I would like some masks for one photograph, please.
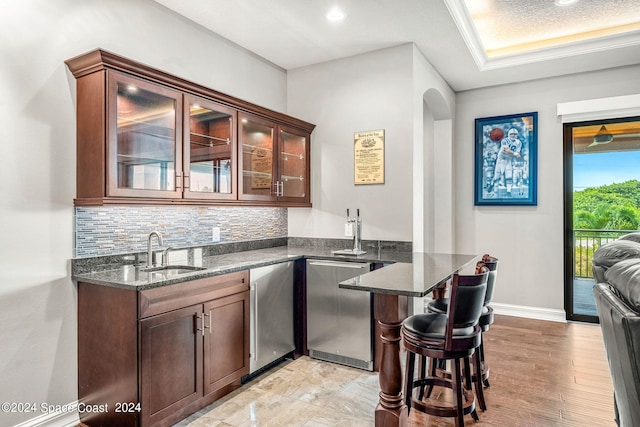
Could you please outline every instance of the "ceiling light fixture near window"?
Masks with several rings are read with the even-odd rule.
[[[327,12],[326,17],[329,21],[336,22],[344,20],[346,16],[339,8],[335,7],[334,7]]]
[[[558,6],[568,6],[576,3],[580,0],[555,0],[555,4]]]
[[[613,136],[608,130],[605,125],[602,125],[600,129],[596,135],[594,136],[593,141],[588,147],[592,147],[597,145],[606,144],[612,142],[614,137]]]

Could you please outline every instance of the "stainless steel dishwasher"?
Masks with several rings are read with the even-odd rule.
[[[294,278],[293,271],[294,262],[287,262],[256,268],[250,270],[250,366],[250,375],[276,361],[295,349],[293,309],[294,300],[293,293]]]
[[[318,260],[307,260],[306,269],[307,317],[307,345],[310,357],[373,371],[372,309],[372,299],[370,293],[339,288],[337,283],[371,271],[371,263],[353,262],[342,262]]]

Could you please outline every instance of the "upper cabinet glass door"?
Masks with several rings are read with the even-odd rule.
[[[240,124],[239,141],[240,151],[241,177],[240,198],[250,200],[275,200],[277,196],[274,175],[274,144],[275,124],[271,122],[258,117],[245,114],[239,115]]]
[[[112,73],[109,80],[109,156],[108,181],[109,195],[146,197],[181,197],[180,161],[181,157],[181,125],[180,116],[182,95],[178,92],[130,77]]]
[[[184,155],[185,197],[217,199],[236,199],[237,180],[235,175],[236,163],[236,111],[207,100],[186,96],[184,109],[185,119]]]
[[[308,200],[309,190],[308,174],[309,166],[308,135],[286,127],[280,126],[279,150],[280,154],[279,161],[279,195],[281,199],[295,201]]]

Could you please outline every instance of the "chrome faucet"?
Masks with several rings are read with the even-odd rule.
[[[359,212],[359,209],[356,209],[356,216],[352,218],[349,215],[349,209],[347,209],[347,222],[351,224],[353,233],[353,248],[352,253],[357,254],[357,255],[367,253],[362,250],[362,235],[361,237],[362,229],[362,223]]]
[[[158,244],[161,246],[163,245],[163,241],[162,236],[159,232],[154,230],[154,231],[150,232],[148,236],[147,253],[147,267],[153,267],[154,264],[153,259],[152,242],[152,238],[155,234],[158,240]]]

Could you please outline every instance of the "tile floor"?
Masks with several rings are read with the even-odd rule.
[[[209,406],[194,414],[173,427],[275,426],[334,427],[343,426],[347,427],[372,426],[374,422],[373,416],[378,400],[379,387],[377,374],[332,363],[324,362],[306,357],[302,357],[294,361],[288,360],[246,383],[242,387]]]

